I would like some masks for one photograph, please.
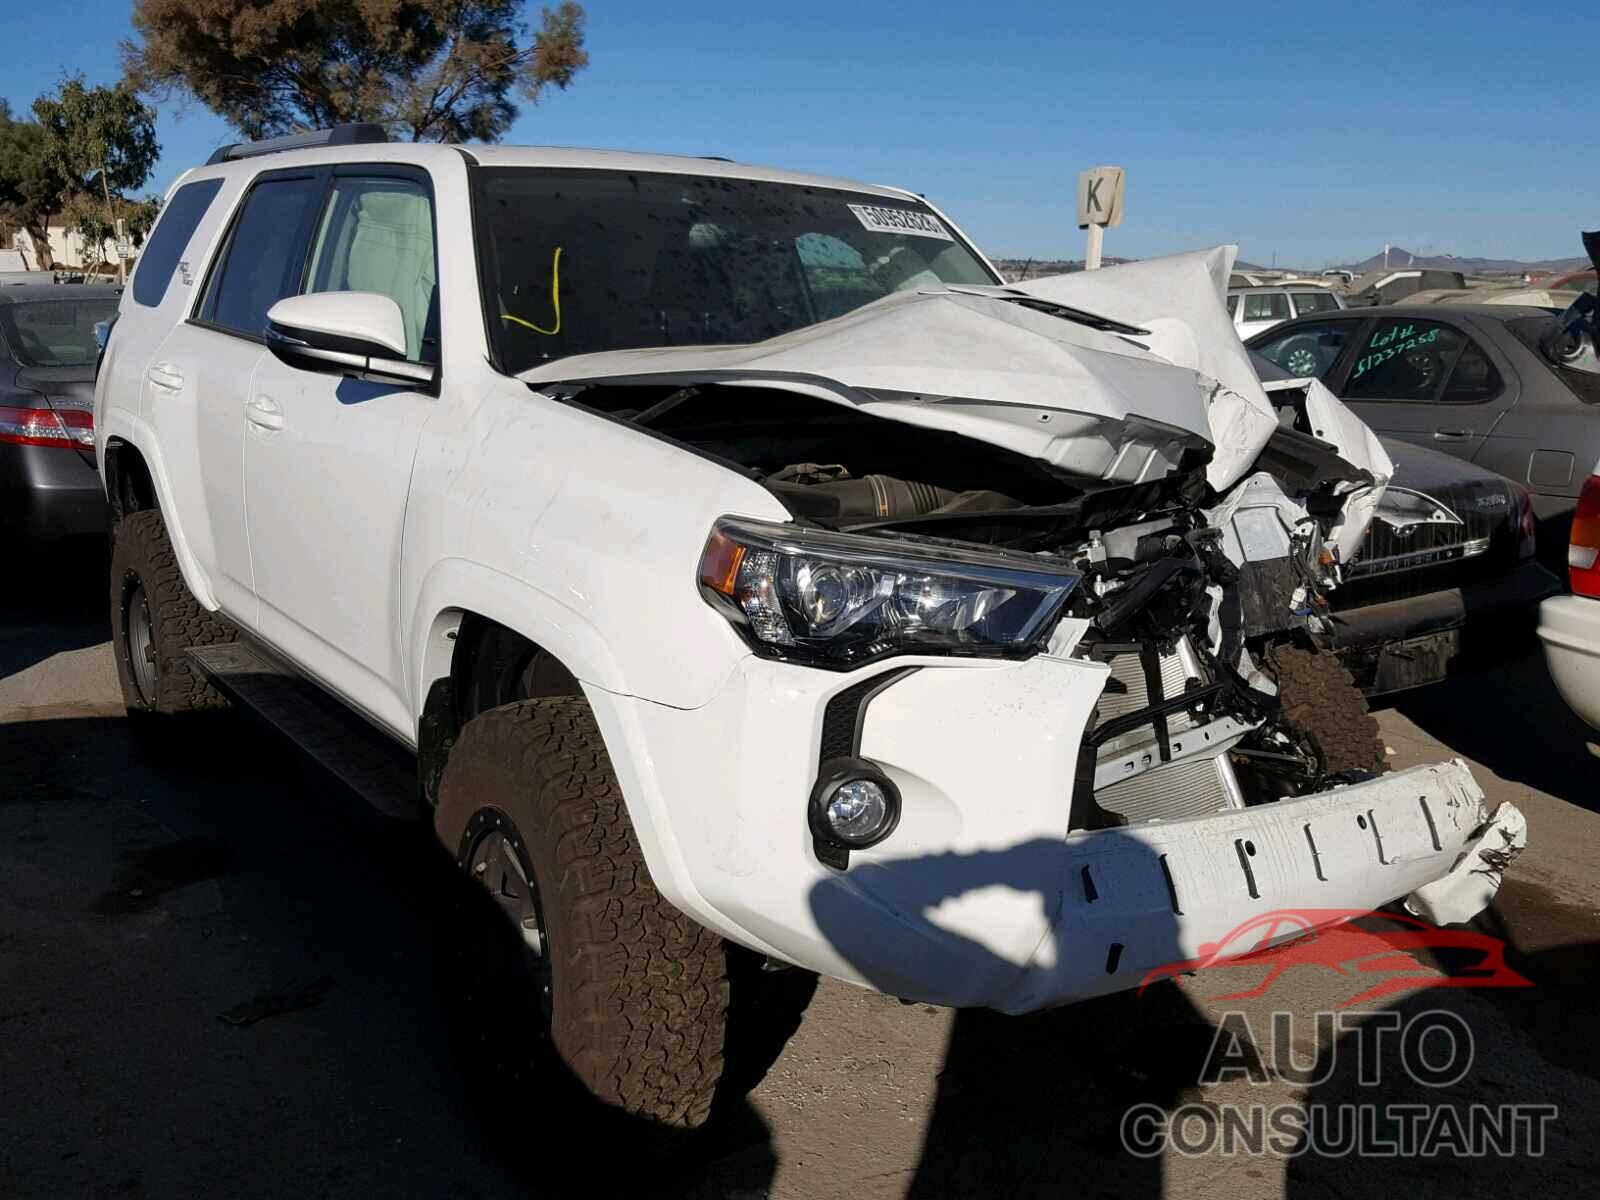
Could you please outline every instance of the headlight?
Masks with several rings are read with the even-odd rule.
[[[701,557],[700,582],[708,599],[735,623],[759,653],[843,668],[897,652],[1021,655],[1033,649],[1046,633],[1080,575],[1030,556],[983,552],[926,542],[840,534],[753,522],[724,521],[716,526]]]

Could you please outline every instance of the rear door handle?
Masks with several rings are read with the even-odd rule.
[[[269,397],[257,396],[245,403],[245,417],[248,422],[262,429],[272,431],[282,430],[285,426],[285,420],[278,406]]]
[[[1445,442],[1459,442],[1466,441],[1475,436],[1473,431],[1466,430],[1435,429],[1432,434],[1433,440]]]
[[[177,391],[182,389],[184,381],[181,371],[171,362],[158,362],[147,367],[147,379],[155,386],[164,390]]]

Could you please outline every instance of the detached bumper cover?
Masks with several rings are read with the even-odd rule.
[[[1491,820],[1482,792],[1459,761],[1420,767],[1308,797],[1103,830],[1068,832],[1083,743],[1111,667],[1088,660],[1039,655],[1023,662],[902,658],[892,668],[916,667],[876,694],[857,725],[860,753],[892,777],[904,801],[895,835],[836,870],[816,860],[805,814],[832,698],[890,670],[886,664],[845,675],[747,658],[709,704],[689,711],[597,691],[589,693],[609,744],[629,744],[633,751],[613,756],[656,884],[677,909],[736,942],[814,971],[915,1001],[1022,1012],[1137,987],[1150,970],[1197,957],[1249,919],[1274,910],[1372,910],[1444,880],[1469,876],[1465,897],[1431,898],[1434,910],[1459,920],[1465,905],[1486,903],[1500,876],[1457,870]]]
[[[986,980],[990,991],[978,1002],[1016,1014],[1135,987],[1152,970],[1215,952],[1231,932],[1257,915],[1277,910],[1371,909],[1420,892],[1410,906],[1424,916],[1466,921],[1493,898],[1502,872],[1526,839],[1521,814],[1507,803],[1491,817],[1466,765],[1456,761],[1412,769],[1319,795],[1215,815],[1070,835],[1050,846],[1037,843],[953,861],[933,860],[875,863],[853,881],[862,892],[880,892],[873,874],[916,871],[928,882],[927,902],[921,914],[899,913],[913,925],[930,922],[945,933],[901,944],[899,956],[867,962],[867,954],[885,944],[868,933],[870,925],[819,895],[813,900],[819,923],[869,983],[915,998],[947,998],[974,980]],[[958,910],[996,890],[1033,891],[1047,918],[1039,944],[1027,963],[1004,964],[977,938],[974,917]],[[937,946],[947,980],[929,978],[935,963],[916,956]],[[1474,855],[1491,845],[1492,869]],[[880,890],[905,895],[904,881]]]

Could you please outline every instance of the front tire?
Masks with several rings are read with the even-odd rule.
[[[721,939],[666,903],[651,880],[594,717],[582,697],[552,697],[508,704],[479,714],[465,725],[442,773],[435,827],[446,848],[500,903],[529,952],[542,995],[527,1021],[546,1023],[556,1052],[588,1091],[607,1105],[667,1127],[692,1128],[706,1121],[722,1074],[729,994],[725,949]]]
[[[161,513],[154,509],[135,512],[123,518],[114,529],[110,578],[110,614],[119,681],[128,712],[170,714],[224,707],[226,700],[187,657],[189,647],[235,641],[239,633],[231,623],[203,608],[184,583]]]
[[[1352,676],[1333,653],[1281,645],[1270,652],[1268,663],[1276,678],[1283,722],[1311,739],[1321,754],[1326,775],[1344,775],[1349,773],[1382,774],[1389,768],[1377,721],[1369,712],[1367,702]]]

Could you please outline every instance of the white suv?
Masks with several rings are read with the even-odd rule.
[[[1359,542],[1391,468],[1373,434],[1317,384],[1280,423],[1222,304],[1231,248],[1008,287],[951,221],[911,192],[711,160],[549,149],[390,144],[369,127],[320,134],[225,149],[174,185],[109,334],[97,389],[97,453],[116,519],[111,612],[126,704],[148,726],[228,697],[256,706],[393,812],[408,805],[380,787],[379,751],[351,763],[368,725],[414,755],[415,801],[450,855],[501,904],[545,986],[527,1014],[603,1101],[672,1125],[705,1118],[723,1061],[731,960],[748,953],[921,1001],[1020,1012],[1131,987],[1268,911],[1301,907],[1313,922],[1401,898],[1434,920],[1464,920],[1489,900],[1524,831],[1510,804],[1494,813],[1460,761],[1390,773],[1361,696],[1330,653],[1325,591]]]
[[[1227,294],[1227,304],[1241,340],[1246,340],[1292,318],[1320,312],[1337,311],[1345,307],[1343,300],[1336,292],[1322,286],[1302,284],[1240,288],[1231,288]]]

